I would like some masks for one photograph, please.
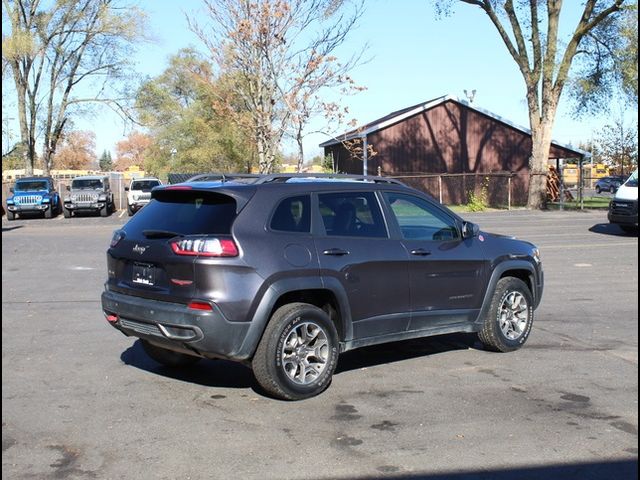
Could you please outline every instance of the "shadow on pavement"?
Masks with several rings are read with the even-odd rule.
[[[19,226],[6,227],[2,227],[2,232],[9,232],[13,230],[16,230],[24,227],[21,225],[17,225]]]
[[[148,372],[157,374],[166,377],[207,387],[240,388],[258,388],[250,369],[240,363],[223,360],[208,360],[204,359],[193,365],[182,368],[172,368],[161,365],[150,358],[143,349],[141,341],[137,340],[134,344],[121,354],[121,360],[126,364]]]
[[[525,467],[521,467],[510,469],[481,469],[473,471],[467,471],[437,474],[416,474],[404,475],[395,473],[385,473],[397,467],[387,466],[378,468],[383,469],[380,475],[347,477],[351,480],[370,480],[383,478],[390,480],[622,480],[638,478],[637,459],[629,459],[627,460],[615,460],[595,462]],[[334,477],[333,480],[340,480],[344,477]]]
[[[638,237],[638,231],[636,228],[635,232],[625,232],[622,228],[615,224],[605,223],[597,224],[588,229],[590,232],[606,235],[625,237]]]
[[[384,364],[388,364],[413,358],[427,356],[455,350],[467,350],[471,348],[482,348],[475,334],[458,333],[438,336],[421,338],[396,342],[361,348],[344,353],[340,355],[336,373],[344,372]]]
[[[259,395],[271,397],[257,383],[250,368],[240,363],[226,360],[208,360],[204,359],[193,365],[181,368],[172,368],[158,364],[145,353],[141,341],[137,340],[134,344],[123,352],[120,358],[126,364],[148,372],[177,380],[210,387],[235,388],[242,389],[250,388]],[[451,334],[390,343],[360,348],[340,355],[335,374],[363,368],[456,350],[464,350],[481,347],[475,334]]]

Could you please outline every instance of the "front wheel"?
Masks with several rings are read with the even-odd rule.
[[[267,392],[277,398],[288,400],[299,400],[317,395],[326,389],[329,385],[338,360],[338,336],[335,326],[327,313],[315,306],[303,303],[292,303],[279,308],[270,319],[252,361],[252,368],[257,381]]]
[[[66,208],[63,208],[64,219],[65,218],[70,218],[72,215],[70,210]]]
[[[498,281],[482,330],[478,334],[479,339],[487,349],[502,352],[512,351],[521,347],[526,341],[530,333],[534,318],[532,294],[526,284],[520,279],[513,277],[505,277]]]
[[[107,217],[109,214],[109,206],[110,205],[106,204],[100,209],[100,216],[103,217]]]
[[[7,220],[11,221],[15,220],[16,215],[15,213],[8,210],[6,212]]]
[[[159,347],[145,340],[141,340],[143,348],[148,356],[162,365],[175,368],[180,367],[186,367],[197,363],[200,359],[200,357],[189,355]]]

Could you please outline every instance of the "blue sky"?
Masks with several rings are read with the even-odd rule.
[[[363,124],[396,110],[447,94],[452,94],[464,98],[464,90],[476,90],[475,104],[525,127],[529,126],[522,77],[488,18],[479,8],[468,5],[458,5],[450,17],[436,20],[432,2],[426,0],[367,0],[365,13],[358,28],[353,32],[343,50],[346,55],[366,44],[370,45],[365,55],[370,60],[351,72],[357,84],[367,87],[366,91],[344,99],[343,103],[349,107],[351,116]],[[150,34],[156,41],[141,45],[137,58],[137,69],[143,77],[157,75],[166,67],[169,56],[180,48],[190,46],[201,48],[199,41],[188,29],[183,12],[196,12],[202,7],[199,0],[144,0],[138,3],[149,13]],[[559,142],[575,144],[590,139],[594,131],[613,121],[614,116],[573,120],[566,95],[556,119],[553,138]],[[96,150],[99,156],[105,148],[115,154],[115,145],[128,131],[116,117],[106,114],[85,122],[75,122],[78,129],[93,129],[96,133]],[[564,15],[561,28],[568,29],[573,27],[581,10],[579,0],[564,1]],[[330,137],[322,134],[308,136],[305,147],[307,160],[321,152],[317,145]]]

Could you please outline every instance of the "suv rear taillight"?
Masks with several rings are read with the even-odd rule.
[[[238,250],[233,240],[208,237],[203,238],[191,238],[183,239],[171,242],[171,247],[174,253],[178,255],[205,256],[212,257],[234,257],[238,256]]]
[[[110,247],[112,248],[116,246],[125,236],[125,232],[121,230],[117,230],[113,232],[112,238],[110,243]]]

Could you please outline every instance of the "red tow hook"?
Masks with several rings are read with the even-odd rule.
[[[108,322],[113,323],[117,322],[118,320],[118,316],[112,313],[104,312],[106,318]]]

